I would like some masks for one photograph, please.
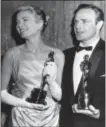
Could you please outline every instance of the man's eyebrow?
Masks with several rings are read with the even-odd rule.
[[[87,18],[83,18],[77,19],[79,18],[74,18],[74,20],[90,20]]]
[[[27,16],[23,16],[25,17],[21,17],[21,19],[30,18]],[[18,20],[18,19],[17,18],[17,20]]]

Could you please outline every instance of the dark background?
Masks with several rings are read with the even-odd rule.
[[[1,55],[2,55],[10,48],[16,45],[15,40],[12,38],[11,33],[11,21],[13,13],[14,13],[19,6],[28,5],[37,5],[43,9],[46,13],[46,14],[50,16],[49,23],[49,24],[46,30],[44,35],[47,40],[50,40],[46,43],[52,46],[54,46],[59,48],[62,50],[66,49],[73,46],[72,39],[71,35],[70,34],[71,29],[70,24],[73,16],[73,12],[77,7],[79,4],[84,3],[88,3],[96,5],[100,7],[103,11],[104,13],[105,1],[2,1],[1,4]],[[102,30],[102,37],[104,40],[104,27]]]

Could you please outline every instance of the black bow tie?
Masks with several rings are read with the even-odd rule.
[[[92,46],[84,47],[79,46],[76,48],[78,53],[80,51],[82,50],[92,51],[90,50],[92,50]]]

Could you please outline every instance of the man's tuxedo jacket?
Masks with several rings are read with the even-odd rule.
[[[73,65],[76,49],[75,47],[68,49],[64,51],[65,57],[65,64],[63,73],[62,92],[63,97],[62,98],[62,105],[60,115],[60,127],[105,127],[104,118],[105,120],[105,43],[101,38],[93,51],[93,52],[90,58],[91,67],[89,72],[88,79],[88,89],[92,94],[92,105],[96,108],[100,110],[100,117],[99,119],[95,119],[85,115],[80,114],[76,114],[72,113],[72,106],[74,103],[78,103],[75,101],[77,100],[76,98],[79,91],[79,86],[76,95],[74,95],[74,93],[73,88],[74,90],[73,83]],[[77,77],[77,74],[76,75]]]

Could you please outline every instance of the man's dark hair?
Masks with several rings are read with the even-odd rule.
[[[104,14],[102,10],[98,7],[94,5],[90,4],[82,4],[78,6],[78,7],[74,12],[74,17],[78,11],[82,9],[91,9],[95,12],[96,16],[96,20],[98,21],[102,21],[100,20],[104,21]]]

